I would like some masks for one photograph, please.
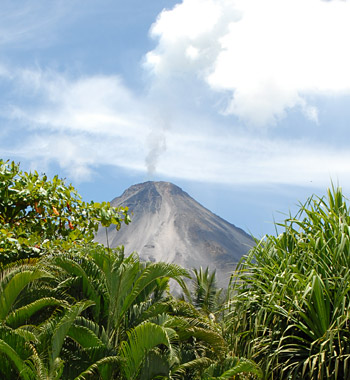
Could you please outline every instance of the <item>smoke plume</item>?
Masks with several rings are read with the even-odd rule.
[[[151,177],[155,174],[159,158],[166,150],[166,140],[165,135],[163,131],[153,130],[148,136],[147,141],[148,153],[145,159],[145,162],[147,170],[148,176]]]

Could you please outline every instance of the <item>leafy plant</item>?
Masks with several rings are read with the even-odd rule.
[[[109,379],[113,376],[127,376],[124,378],[136,378],[146,358],[149,351],[159,345],[170,345],[170,340],[164,341],[166,334],[165,328],[149,320],[167,307],[160,304],[161,298],[156,296],[163,278],[171,278],[182,283],[182,277],[187,275],[187,271],[174,264],[158,263],[147,264],[140,261],[135,253],[125,258],[123,248],[111,249],[93,246],[74,253],[57,255],[50,258],[49,263],[62,269],[67,275],[58,287],[65,292],[70,293],[74,299],[89,299],[95,303],[75,324],[76,336],[82,331],[88,331],[90,338],[84,342],[79,342],[80,348],[74,351],[74,355],[80,357],[79,364],[75,365],[75,369],[84,363],[83,358],[87,359],[88,367],[80,369],[87,375],[98,372],[103,379]]]
[[[196,268],[192,270],[193,273],[190,285],[189,287],[185,282],[183,299],[186,299],[205,315],[209,316],[212,320],[215,319],[215,313],[222,311],[223,305],[224,304],[223,289],[217,287],[216,276],[216,271],[209,272],[208,266],[204,271],[202,267],[198,270]]]
[[[19,165],[0,160],[0,266],[21,259],[40,256],[52,247],[58,246],[62,249],[67,249],[71,246],[92,241],[100,223],[104,226],[115,225],[118,230],[122,222],[129,223],[130,219],[127,213],[127,208],[112,208],[109,203],[87,203],[82,201],[80,196],[72,185],[65,185],[64,181],[55,176],[50,182],[45,175],[40,176],[37,172],[29,173],[20,171]]]
[[[350,285],[350,212],[340,188],[334,189],[328,192],[328,199],[312,197],[302,206],[295,218],[288,218],[283,225],[285,231],[277,236],[268,236],[260,241],[241,262],[231,289],[230,313],[227,318],[230,333],[228,338],[231,348],[242,355],[256,360],[266,372],[266,377],[270,379],[342,379],[350,377],[348,362],[350,358],[349,331]]]

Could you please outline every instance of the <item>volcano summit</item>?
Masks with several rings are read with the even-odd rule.
[[[126,254],[136,251],[144,261],[161,261],[175,263],[189,269],[209,266],[210,270],[216,269],[218,283],[221,287],[227,285],[229,278],[241,256],[247,252],[254,244],[253,239],[241,229],[234,226],[206,209],[180,188],[168,182],[148,182],[131,186],[121,196],[116,198],[111,202],[111,206],[128,206],[132,221],[129,225],[123,225],[118,232],[113,226],[107,229],[100,227],[95,241],[114,247],[124,245]]]

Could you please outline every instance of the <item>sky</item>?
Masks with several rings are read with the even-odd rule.
[[[20,162],[23,170],[33,170],[53,176],[57,174],[74,185],[86,201],[110,201],[131,185],[151,180],[169,181],[179,186],[208,209],[258,238],[275,232],[274,221],[281,222],[312,194],[323,196],[332,183],[341,186],[346,196],[350,194],[350,48],[350,1],[338,0],[98,0],[54,0],[49,3],[43,0],[0,0],[0,158]]]

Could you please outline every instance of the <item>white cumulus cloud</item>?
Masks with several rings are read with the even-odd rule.
[[[350,77],[348,73],[350,65],[350,52],[348,48],[350,41],[350,1],[295,0],[184,0],[171,10],[165,10],[161,13],[151,29],[151,36],[159,41],[157,47],[146,55],[146,66],[153,72],[156,82],[173,75],[185,75],[192,74],[198,76],[214,91],[221,92],[226,95],[226,104],[221,111],[227,114],[233,114],[248,124],[258,126],[275,124],[289,110],[297,106],[308,119],[318,122],[318,111],[315,105],[307,103],[307,95],[341,95],[350,93]]]

